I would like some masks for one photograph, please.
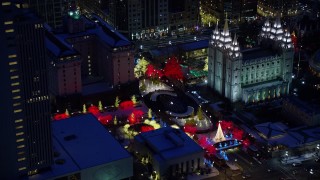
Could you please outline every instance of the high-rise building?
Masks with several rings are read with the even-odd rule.
[[[0,127],[0,136],[2,145],[0,156],[0,179],[16,179],[20,176],[34,174],[41,170],[51,166],[53,157],[51,141],[50,109],[50,105],[48,93],[46,68],[47,64],[45,54],[43,22],[25,9],[18,8],[9,1],[3,1],[0,5],[0,56],[0,60],[1,101],[0,116],[1,114]]]
[[[62,27],[63,23],[63,17],[67,10],[68,3],[65,2],[67,1],[61,0],[28,0],[29,7],[33,9],[39,17],[40,17],[53,28],[58,29]]]
[[[104,1],[96,0],[79,0],[79,5],[83,13],[92,13],[96,14],[106,21],[118,31],[124,34],[130,39],[147,39],[160,36],[165,35],[172,31],[176,32],[178,30],[183,31],[188,30],[198,24],[199,16],[199,2],[196,0],[180,0],[176,1],[164,0],[108,0]]]
[[[199,11],[199,5],[200,5],[198,0],[178,0],[172,1],[168,0],[169,22],[169,29],[173,32],[177,34],[181,33],[180,32],[184,33],[186,29],[187,30],[191,30],[196,29],[200,22]]]
[[[209,23],[217,23],[217,21],[224,22],[226,17],[227,17],[229,21],[233,23],[237,23],[241,21],[250,19],[254,18],[257,14],[257,0],[201,0],[201,6],[200,4],[201,10],[202,20],[205,21],[204,23],[208,24],[207,20],[211,22]]]
[[[227,20],[221,33],[216,26],[209,45],[208,74],[208,85],[220,94],[228,98],[232,102],[239,101],[243,101],[246,103],[250,103],[278,97],[288,94],[292,79],[293,59],[294,51],[289,32],[284,31],[279,18],[272,25],[268,20],[265,22],[260,35],[260,43],[258,47],[246,49],[240,49],[236,36],[232,39],[228,27]]]
[[[299,0],[258,0],[258,2],[257,13],[262,16],[267,17],[271,17],[282,16],[280,17],[287,16],[292,16],[297,15],[298,1]]]

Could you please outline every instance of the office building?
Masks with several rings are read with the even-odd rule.
[[[1,41],[0,48],[1,68],[0,73],[1,85],[2,89],[1,94],[1,106],[0,135],[3,145],[0,156],[0,175],[1,179],[18,179],[19,176],[29,175],[37,173],[43,169],[50,167],[53,161],[50,116],[50,107],[47,80],[47,66],[44,42],[44,33],[43,22],[25,9],[20,9],[9,1],[2,1],[0,7],[0,37]]]
[[[49,89],[50,93],[54,96],[63,96],[75,94],[78,94],[82,92],[81,67],[81,63],[80,54],[76,51],[68,44],[61,40],[56,37],[53,33],[46,31],[46,37],[45,42],[47,50],[48,60],[49,65],[48,69],[49,79]]]
[[[293,59],[294,51],[289,32],[283,30],[282,25],[278,17],[275,22],[272,24],[267,20],[263,26],[260,35],[259,46],[247,49],[240,49],[236,36],[236,34],[232,40],[228,27],[228,23],[226,21],[222,32],[218,31],[218,27],[214,30],[211,41],[209,43],[208,76],[208,85],[213,89],[223,96],[227,98],[232,102],[239,101],[243,101],[246,103],[250,103],[283,96],[288,94],[292,79]]]
[[[33,9],[34,12],[53,28],[58,29],[62,28],[63,22],[63,17],[67,12],[67,10],[69,3],[65,1],[61,0],[40,0],[42,1],[36,0],[27,0],[28,2],[29,8]]]
[[[287,16],[294,16],[298,14],[297,10],[298,6],[298,0],[258,0],[258,4],[257,11],[258,15],[265,17],[271,17],[282,16],[280,17]]]
[[[201,3],[201,13],[204,22],[202,23],[209,23],[206,21],[209,21],[211,25],[218,22],[218,21],[223,22],[225,21],[225,18],[228,18],[229,22],[235,24],[239,23],[239,22],[247,20],[251,20],[255,18],[257,14],[257,0],[202,0]]]
[[[80,84],[85,85],[97,83],[104,83],[109,85],[109,87],[113,87],[131,82],[135,79],[133,71],[134,65],[134,61],[133,56],[134,46],[130,41],[99,17],[95,15],[92,15],[92,20],[82,16],[80,17],[69,16],[67,19],[66,30],[62,33],[55,33],[48,29],[47,30],[55,37],[50,39],[57,39],[57,41],[50,41],[56,46],[68,48],[66,49],[66,53],[70,53],[69,58],[67,57],[63,59],[71,63],[68,71],[71,75],[67,76],[67,68],[65,64],[65,68],[60,70],[65,70],[66,90],[72,90],[74,93],[81,92]],[[81,81],[78,75],[79,61],[81,61]],[[74,87],[68,87],[67,81],[75,85]],[[64,88],[64,81],[61,81],[59,86]],[[77,52],[78,55],[73,54],[71,52]],[[49,50],[52,46],[48,46]],[[59,76],[57,74],[53,76]]]

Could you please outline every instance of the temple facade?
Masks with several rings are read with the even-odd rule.
[[[217,25],[216,28],[213,32],[209,45],[208,74],[208,86],[215,90],[215,91],[229,99],[231,102],[242,101],[246,103],[261,101],[286,95],[288,94],[292,79],[292,75],[294,51],[293,46],[289,32],[284,31],[279,18],[271,25],[268,19],[264,24],[259,36],[259,44],[257,47],[246,49],[240,49],[236,35],[232,38],[226,21],[222,31],[219,30]]]

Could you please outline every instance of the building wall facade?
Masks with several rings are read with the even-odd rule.
[[[208,77],[208,85],[220,94],[228,98],[233,102],[238,101],[251,102],[255,102],[267,99],[279,97],[288,94],[290,85],[293,65],[293,47],[289,33],[283,31],[280,20],[278,20],[271,26],[268,20],[264,25],[260,37],[264,40],[260,42],[260,48],[267,48],[262,44],[267,44],[267,46],[272,46],[272,51],[277,52],[272,55],[259,55],[256,57],[252,57],[249,59],[244,59],[243,53],[244,54],[248,53],[240,50],[236,37],[235,37],[232,43],[228,27],[226,22],[224,29],[220,34],[217,26],[213,34],[212,39],[209,44]],[[251,49],[251,51],[255,51],[255,49]]]
[[[50,82],[49,88],[51,93],[56,96],[62,96],[74,94],[81,93],[82,89],[81,72],[81,63],[79,55],[74,55],[76,56],[58,57],[51,57],[54,58],[50,61],[49,70],[49,84]]]
[[[37,173],[39,170],[50,167],[53,162],[53,154],[52,150],[50,106],[48,91],[48,84],[46,56],[44,42],[44,35],[43,22],[30,13],[25,9],[19,9],[8,1],[2,1],[0,8],[0,28],[1,46],[0,56],[3,61],[1,61],[1,79],[3,87],[1,95],[1,99],[2,107],[0,112],[2,117],[0,129],[1,141],[6,145],[2,150],[0,163],[1,171],[0,175],[1,179],[18,179],[18,176],[23,176]]]

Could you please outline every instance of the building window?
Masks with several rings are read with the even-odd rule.
[[[17,170],[21,171],[26,170],[26,167],[22,167]]]
[[[14,29],[6,29],[5,31],[6,33],[10,33],[14,32]]]

